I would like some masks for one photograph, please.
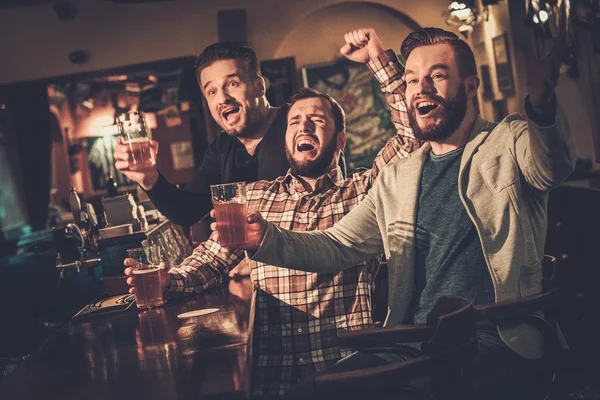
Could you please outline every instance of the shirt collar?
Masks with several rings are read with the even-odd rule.
[[[317,193],[328,189],[335,186],[339,186],[344,181],[341,170],[338,165],[328,172],[318,177],[315,186],[315,190],[311,193]],[[299,179],[292,172],[290,168],[283,179],[283,183],[287,185],[290,193],[308,194],[308,192]]]

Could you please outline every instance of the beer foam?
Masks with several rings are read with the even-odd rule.
[[[152,273],[158,271],[158,268],[153,268],[153,269],[133,270],[133,274],[136,275],[140,275]]]
[[[201,316],[213,313],[219,311],[219,309],[217,308],[209,308],[205,309],[201,309],[188,312],[180,314],[177,316],[179,319],[183,319]]]

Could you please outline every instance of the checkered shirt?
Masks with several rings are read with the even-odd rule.
[[[350,354],[350,349],[340,348],[337,339],[339,331],[364,329],[372,326],[370,301],[374,277],[380,261],[378,257],[338,273],[311,273],[272,266],[251,261],[251,279],[258,290],[254,334],[255,343],[253,387],[253,394],[257,396],[284,395],[294,384]],[[318,178],[313,191],[307,191],[294,175],[289,172],[273,181],[260,181],[247,185],[247,212],[260,211],[266,220],[286,229],[306,231],[330,228],[364,198],[381,168],[399,158],[405,157],[420,146],[403,120],[394,121],[399,131],[379,153],[371,170],[357,170],[344,181],[338,167]],[[245,258],[242,251],[229,251],[221,247],[218,242],[210,239],[198,246],[182,264],[168,271],[171,277],[170,292],[199,292],[221,284],[227,272]],[[394,103],[395,116],[406,114],[405,105]],[[373,62],[370,66],[379,79],[384,68],[379,68]],[[397,101],[403,102],[402,97],[392,97]],[[379,62],[387,63],[383,57]]]

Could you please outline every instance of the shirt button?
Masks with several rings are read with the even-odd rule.
[[[296,273],[296,275],[302,275],[303,272],[298,270],[294,273]]]
[[[296,302],[296,304],[301,304],[302,300],[301,302],[301,299],[297,299]]]
[[[389,66],[393,66],[394,64],[394,62],[393,61],[389,61],[388,64]]]
[[[298,333],[302,333],[302,328],[298,328],[297,331]]]
[[[304,359],[303,358],[299,358],[298,362],[301,364],[305,363],[304,362]]]

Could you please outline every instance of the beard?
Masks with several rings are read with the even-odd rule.
[[[417,109],[412,106],[408,109],[408,114],[410,125],[416,138],[423,141],[443,141],[453,134],[463,121],[466,114],[467,104],[466,90],[464,85],[460,85],[457,95],[452,99],[446,100],[438,96],[426,96],[436,103],[438,103],[442,113],[442,119],[439,123],[422,128],[419,125],[417,119]]]
[[[298,161],[293,158],[293,152],[286,148],[287,158],[292,174],[303,177],[312,178],[316,178],[328,172],[332,165],[337,148],[337,138],[333,137],[320,155],[313,160],[307,161]]]

